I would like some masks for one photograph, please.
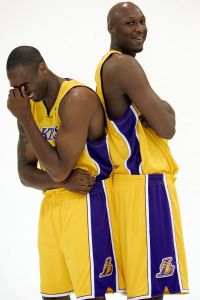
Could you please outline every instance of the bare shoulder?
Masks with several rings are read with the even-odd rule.
[[[90,88],[86,86],[79,86],[72,88],[66,96],[68,100],[71,99],[79,101],[81,101],[81,99],[93,99],[98,100],[98,97],[96,93]]]
[[[83,111],[87,110],[91,111],[92,110],[94,111],[99,104],[100,106],[100,101],[97,95],[93,90],[88,87],[84,86],[79,86],[71,89],[63,99],[61,103],[60,112],[66,109],[69,110],[75,109],[77,111]]]
[[[123,54],[113,54],[105,63],[104,68],[104,72],[108,74],[116,76],[116,74],[118,75],[122,73],[125,74],[123,73],[131,72],[141,67],[138,61],[133,57],[129,55]]]

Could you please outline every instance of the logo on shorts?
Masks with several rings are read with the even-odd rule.
[[[163,258],[159,268],[160,270],[160,272],[156,274],[156,278],[160,278],[169,277],[173,275],[174,273],[175,267],[176,266],[172,265],[172,262],[173,258],[171,257],[166,257],[168,258]]]
[[[113,268],[112,259],[113,258],[109,257],[107,258],[106,259],[104,264],[103,271],[99,274],[99,278],[100,278],[104,277],[109,276],[113,273]]]

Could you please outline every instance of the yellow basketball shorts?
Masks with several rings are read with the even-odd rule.
[[[187,271],[179,208],[176,191],[174,183],[176,177],[169,175],[155,174],[149,175],[113,175],[113,186],[115,194],[115,199],[116,213],[118,225],[121,254],[121,260],[118,264],[124,278],[126,293],[128,298],[137,299],[144,299],[163,295],[169,293],[188,293],[188,286]]]
[[[103,181],[97,182],[91,192],[85,196],[67,191],[62,189],[47,191],[41,206],[38,243],[40,262],[41,288],[42,296],[51,297],[59,297],[67,295],[74,292],[77,298],[81,299],[99,297],[103,296],[109,290],[116,291],[118,287],[118,277],[112,236],[113,234],[110,224],[109,203],[112,193],[112,184],[110,178]]]

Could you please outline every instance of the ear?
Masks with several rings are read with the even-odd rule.
[[[47,72],[47,68],[46,64],[42,63],[40,63],[38,69],[38,73],[42,75],[45,75]]]
[[[107,28],[109,33],[112,34],[114,31],[114,26],[113,26],[109,24]]]

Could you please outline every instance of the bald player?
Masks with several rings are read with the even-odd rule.
[[[187,293],[188,289],[186,263],[178,201],[174,182],[178,167],[170,151],[167,140],[173,137],[175,133],[175,113],[171,106],[157,95],[150,85],[143,69],[136,59],[136,54],[142,51],[147,34],[146,19],[139,7],[130,2],[120,2],[111,8],[108,14],[108,28],[111,38],[110,50],[102,59],[97,67],[96,76],[97,92],[106,111],[111,160],[114,168],[113,173],[116,212],[119,230],[121,255],[117,255],[119,267],[122,271],[124,277],[120,281],[120,289],[126,293],[128,298],[135,299],[153,299],[162,300],[164,294]]]

